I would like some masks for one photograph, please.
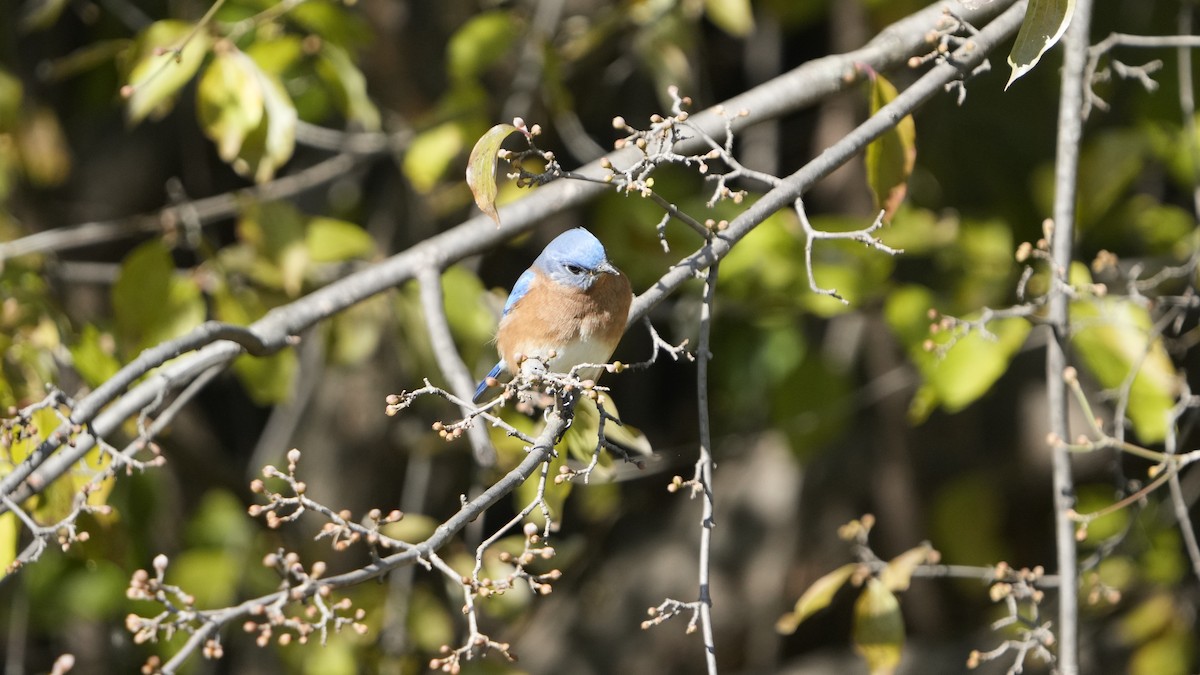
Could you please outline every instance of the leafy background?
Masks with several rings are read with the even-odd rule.
[[[0,42],[0,240],[87,222],[127,223],[138,235],[5,260],[0,271],[0,405],[37,401],[51,382],[70,393],[98,384],[140,351],[211,318],[242,324],[337,277],[459,222],[473,203],[462,178],[470,146],[492,125],[518,115],[547,129],[543,142],[571,167],[612,147],[614,115],[635,122],[666,109],[669,84],[706,106],[814,57],[853,48],[921,2],[674,0],[563,3],[549,31],[541,24],[549,3],[228,0],[201,26],[207,3],[4,1]],[[836,528],[866,512],[878,514],[871,544],[886,559],[930,539],[947,563],[1031,566],[1054,560],[1040,332],[1021,319],[992,326],[998,340],[967,337],[940,359],[926,350],[931,309],[958,316],[1013,303],[1019,243],[1037,240],[1051,206],[1058,55],[1004,91],[1002,65],[972,80],[964,104],[941,96],[914,115],[917,157],[907,196],[883,238],[906,253],[894,259],[847,242],[819,244],[813,266],[818,282],[845,295],[848,307],[809,292],[795,217],[779,213],[744,240],[721,266],[712,382],[719,510],[713,586],[720,658],[727,672],[865,672],[850,646],[856,592],[845,591],[788,638],[776,634],[773,623],[813,581],[851,558]],[[273,588],[276,580],[258,561],[281,544],[345,570],[364,561],[355,554],[330,555],[305,526],[269,531],[245,517],[249,478],[292,446],[304,449],[308,483],[319,500],[358,512],[401,503],[416,456],[432,462],[424,507],[402,522],[412,536],[454,509],[476,473],[467,444],[436,439],[427,424],[448,412],[430,404],[401,419],[383,417],[383,397],[439,375],[427,342],[415,289],[404,286],[314,328],[302,347],[263,359],[244,357],[212,383],[161,439],[167,466],[105,487],[115,512],[84,524],[93,536],[64,554],[54,552],[0,583],[8,661],[42,673],[62,651],[77,655],[76,672],[130,672],[159,647],[131,644],[122,619],[142,607],[124,597],[129,575],[162,551],[172,558],[172,579],[212,607]],[[546,599],[511,593],[485,606],[522,661],[472,666],[480,672],[697,672],[702,658],[697,639],[671,627],[638,631],[647,606],[694,593],[695,505],[664,489],[672,474],[689,474],[696,444],[693,366],[669,363],[607,380],[626,420],[645,431],[660,460],[622,482],[578,488],[564,501],[558,562],[567,574]],[[1175,62],[1168,58],[1152,94],[1122,80],[1100,87],[1113,108],[1088,122],[1082,167],[1078,259],[1088,263],[1102,248],[1153,267],[1183,262],[1194,251],[1196,144],[1179,123]],[[1098,600],[1085,610],[1084,672],[1193,673],[1196,591],[1168,506],[1153,500],[1090,525],[1082,556],[1103,550],[1090,578],[1122,592],[1119,601]],[[351,592],[371,626],[367,635],[339,634],[325,646],[254,647],[252,636],[228,635],[224,662],[192,664],[194,672],[416,673],[456,631],[460,612],[435,578],[419,575],[409,591],[394,579]],[[673,262],[654,238],[661,211],[648,200],[610,194],[444,276],[447,305],[459,350],[479,374],[491,364],[495,309],[506,289],[553,233],[581,224],[596,232],[639,290]],[[979,583],[917,580],[902,596],[911,672],[960,672],[968,652],[1002,640],[987,628],[996,611]],[[866,86],[741,136],[738,154],[748,166],[783,175],[796,169],[869,113],[872,93]],[[1074,348],[1093,388],[1114,388],[1146,345],[1147,309],[1115,296],[1073,308],[1075,319],[1109,316],[1074,335]],[[279,202],[240,195],[224,213],[198,220],[189,202],[284,178],[331,156],[321,129],[343,129],[377,144],[319,188]],[[1152,346],[1128,410],[1140,441],[1159,443],[1162,418],[1190,364],[1191,316],[1179,341]],[[826,180],[812,193],[808,212],[822,229],[862,228],[875,210],[861,160]],[[1101,1],[1093,34],[1173,32],[1173,4]],[[1115,501],[1114,456],[1097,454],[1077,463],[1081,512]],[[728,219],[735,207],[704,208],[707,192],[695,174],[666,170],[654,188],[690,213]],[[693,337],[697,286],[657,308],[652,319],[671,340]],[[65,483],[32,507],[47,523],[67,508]],[[627,362],[646,357],[650,341],[635,329],[615,356]],[[0,517],[0,554],[12,556],[21,533],[10,516]],[[176,64],[158,53],[192,34]],[[0,468],[18,462],[29,447],[14,443]],[[689,235],[672,229],[667,240],[686,250]],[[175,204],[169,219],[139,216]],[[901,89],[914,73],[887,73]]]

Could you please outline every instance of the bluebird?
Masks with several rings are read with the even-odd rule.
[[[522,359],[536,360],[551,372],[570,372],[576,365],[606,363],[624,332],[632,297],[631,285],[627,277],[607,260],[605,249],[599,240],[584,228],[575,228],[560,235],[550,242],[533,263],[517,280],[505,304],[497,332],[496,343],[500,359],[477,388],[473,400],[478,401],[491,383],[503,373],[515,373]],[[582,379],[595,379],[601,370],[597,367],[576,371]]]

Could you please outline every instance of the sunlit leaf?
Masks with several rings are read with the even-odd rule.
[[[794,633],[801,622],[818,611],[828,606],[839,589],[847,582],[858,567],[857,563],[848,563],[826,574],[814,582],[798,599],[792,612],[784,615],[776,621],[776,630],[781,633],[788,634]]]
[[[470,155],[466,171],[466,180],[478,207],[499,225],[500,221],[496,208],[496,197],[497,191],[496,170],[499,163],[498,152],[505,139],[518,129],[512,125],[503,123],[492,126],[475,144]]]
[[[889,675],[894,672],[900,661],[905,641],[905,628],[899,604],[894,594],[878,579],[870,578],[855,605],[853,634],[854,646],[867,662],[871,675]]]
[[[17,520],[15,513],[10,511],[0,515],[0,580],[7,576],[7,569],[16,559],[18,542],[21,534],[21,527]]]
[[[111,335],[102,332],[91,323],[84,325],[76,343],[69,347],[74,368],[89,385],[95,387],[115,374],[121,365],[115,354],[115,345]]]
[[[1128,298],[1109,295],[1102,298],[1088,298],[1071,302],[1070,317],[1073,328],[1070,345],[1103,389],[1118,390],[1133,375],[1126,412],[1139,438],[1146,443],[1162,442],[1167,430],[1167,414],[1173,406],[1178,392],[1177,374],[1174,365],[1154,327],[1148,309]]]
[[[931,335],[929,312],[935,306],[932,292],[920,286],[906,286],[896,290],[886,299],[885,316],[892,331],[906,344],[910,360],[918,367],[924,381],[912,402],[908,416],[915,422],[921,422],[940,405],[952,413],[962,409],[984,396],[1007,369],[1012,359],[1023,344],[1032,327],[1028,319],[1010,318],[991,321],[986,328],[991,335],[985,335],[976,330],[957,338],[953,346],[941,353],[950,336],[943,332]]]
[[[309,259],[315,262],[340,262],[368,256],[375,249],[375,242],[367,232],[354,223],[325,217],[315,217],[309,221],[306,231],[305,240]]]
[[[924,543],[901,554],[889,561],[879,578],[886,588],[894,592],[904,591],[908,589],[914,572],[919,566],[930,562],[930,557],[935,554],[932,546],[928,543]]]
[[[1011,75],[1005,86],[1006,90],[1016,80],[1034,68],[1044,53],[1057,43],[1068,27],[1075,8],[1075,0],[1030,0],[1026,14],[1013,47],[1008,56],[1008,63],[1011,68]]]
[[[402,163],[402,170],[416,191],[423,193],[429,193],[444,175],[454,160],[463,150],[465,143],[462,130],[458,124],[448,122],[436,126],[417,135],[411,143]]]
[[[158,118],[169,112],[180,89],[195,75],[209,49],[210,41],[206,32],[196,30],[193,24],[172,20],[154,22],[139,35],[136,43],[134,64],[128,78],[128,83],[123,91],[127,94],[127,117],[134,125],[149,116]]]
[[[199,80],[197,88],[197,111],[201,129],[217,146],[219,156],[227,163],[232,163],[238,156],[247,137],[262,123],[264,115],[264,95],[253,61],[240,52],[230,47],[220,49]]]
[[[296,127],[298,120],[296,109],[282,84],[277,78],[255,67],[254,71],[262,90],[264,106],[266,114],[264,122],[266,126],[261,155],[256,163],[248,162],[255,180],[260,183],[267,182],[273,177],[276,170],[291,158],[294,148]],[[233,167],[238,168],[236,161]]]
[[[725,32],[735,37],[744,38],[753,32],[755,24],[750,0],[704,0],[705,15],[715,25]]]
[[[906,115],[887,131],[870,143],[866,150],[865,161],[868,183],[875,199],[876,207],[884,211],[884,218],[890,220],[907,193],[907,182],[913,171],[916,157],[915,136],[915,125],[911,115]],[[872,73],[870,91],[870,110],[872,115],[897,97],[897,90],[888,80],[878,73]]]

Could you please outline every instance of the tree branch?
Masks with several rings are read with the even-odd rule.
[[[1088,0],[1079,0],[1064,40],[1065,53],[1060,96],[1055,171],[1055,192],[1051,246],[1051,276],[1062,283],[1052,284],[1047,317],[1054,337],[1048,343],[1046,367],[1049,425],[1052,433],[1060,439],[1069,439],[1067,385],[1064,374],[1067,365],[1066,350],[1070,334],[1068,311],[1069,299],[1064,291],[1073,257],[1079,157],[1085,85],[1084,74],[1087,64],[1092,3]],[[1062,675],[1076,675],[1078,671],[1078,572],[1074,523],[1071,518],[1075,497],[1070,455],[1063,442],[1052,443],[1053,496],[1059,585],[1058,666]]]

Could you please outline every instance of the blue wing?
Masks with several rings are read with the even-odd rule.
[[[527,269],[518,279],[514,285],[503,309],[502,315],[507,315],[514,305],[527,294],[535,279],[536,275],[533,269]]]
[[[504,306],[502,316],[508,314],[518,301],[526,295],[534,282],[537,274],[531,269],[527,269],[516,281]],[[488,388],[487,382],[489,378],[496,378],[506,369],[505,363],[502,359],[495,365],[484,379],[479,383],[473,397],[473,402],[477,402]]]
[[[506,367],[502,359],[495,365],[484,379],[478,385],[473,397],[472,402],[478,402],[484,393],[488,388],[488,379],[498,377]]]

